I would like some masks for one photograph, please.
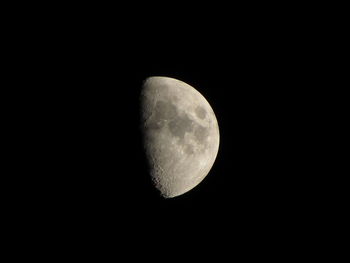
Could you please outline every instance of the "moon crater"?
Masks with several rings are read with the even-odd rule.
[[[206,111],[203,107],[199,106],[197,106],[195,110],[195,112],[198,118],[203,119],[206,117]]]

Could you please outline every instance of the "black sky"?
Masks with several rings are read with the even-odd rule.
[[[91,18],[87,24],[81,23],[50,25],[45,41],[37,47],[43,55],[37,62],[40,69],[40,86],[44,87],[37,95],[44,105],[44,125],[41,135],[45,142],[42,159],[44,176],[38,178],[37,185],[43,193],[37,194],[36,206],[55,227],[69,236],[74,233],[88,240],[92,237],[112,235],[128,244],[139,241],[143,246],[151,239],[157,239],[160,246],[171,234],[187,248],[197,242],[202,249],[210,249],[209,243],[228,238],[236,248],[249,251],[249,247],[264,247],[264,242],[278,246],[278,240],[284,240],[288,236],[298,236],[318,225],[313,214],[323,203],[316,194],[319,177],[312,172],[312,163],[316,161],[311,153],[317,146],[315,131],[309,128],[316,117],[309,103],[315,99],[316,88],[311,81],[321,76],[314,65],[320,61],[315,44],[311,40],[308,28],[278,19],[264,19],[264,15],[258,16],[232,16],[226,13],[213,23],[206,17],[204,25],[198,19],[191,23],[161,25],[164,17],[145,22],[135,23],[112,16],[105,17],[98,23]],[[179,79],[195,87],[210,103],[217,117],[220,131],[220,146],[217,158],[208,176],[196,188],[181,196],[166,200],[161,198],[151,184],[142,149],[139,127],[139,94],[143,80],[150,76],[166,76]],[[63,27],[68,29],[53,34]]]
[[[300,125],[295,126],[303,99],[308,96],[303,83],[298,58],[290,54],[288,46],[276,48],[269,44],[253,45],[254,40],[241,42],[234,38],[230,43],[203,46],[199,43],[189,50],[177,49],[176,45],[165,45],[166,48],[152,48],[152,43],[134,53],[132,48],[107,46],[106,50],[99,45],[100,53],[80,50],[77,54],[69,53],[76,56],[77,65],[72,60],[62,73],[67,84],[58,88],[67,106],[62,105],[62,112],[66,115],[63,142],[68,148],[64,163],[69,162],[68,173],[64,176],[71,195],[83,210],[95,210],[105,215],[118,216],[111,211],[120,211],[126,217],[128,212],[146,214],[153,210],[161,216],[164,211],[200,211],[210,217],[221,218],[220,214],[236,217],[243,223],[258,217],[262,220],[275,217],[287,217],[297,208],[306,209],[304,201],[306,186],[309,182],[300,166],[305,161],[298,151],[302,131]],[[169,200],[162,200],[151,186],[143,157],[138,126],[139,108],[138,96],[143,79],[153,75],[174,77],[190,84],[205,96],[212,106],[218,120],[221,138],[220,147],[217,159],[209,175],[199,186],[185,195]],[[135,46],[144,44],[138,41]],[[266,224],[273,222],[267,219]],[[247,47],[246,42],[252,42]]]

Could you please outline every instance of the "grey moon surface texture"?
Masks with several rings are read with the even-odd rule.
[[[143,143],[149,168],[150,175],[155,186],[163,197],[170,198],[184,194],[195,187],[207,176],[213,165],[217,155],[219,147],[219,129],[217,120],[213,110],[208,102],[196,89],[182,81],[173,78],[153,76],[146,79],[143,84],[140,98],[141,106],[141,127],[143,138]]]

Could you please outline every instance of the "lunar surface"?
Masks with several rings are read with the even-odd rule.
[[[141,126],[145,151],[150,170],[150,175],[155,186],[163,197],[170,198],[184,194],[199,184],[207,175],[212,167],[217,155],[219,146],[219,130],[217,120],[211,107],[205,98],[195,89],[189,85],[179,80],[166,77],[151,77],[146,79],[143,85],[140,98],[141,106]]]

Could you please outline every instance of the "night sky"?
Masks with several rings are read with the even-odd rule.
[[[250,224],[255,225],[257,221],[270,227],[296,220],[299,214],[294,211],[308,211],[308,204],[304,202],[310,182],[304,178],[307,171],[302,169],[304,155],[299,152],[301,133],[300,126],[295,126],[302,91],[300,86],[296,86],[292,68],[280,62],[280,55],[271,55],[272,49],[260,54],[243,45],[235,48],[235,52],[220,52],[220,46],[216,47],[217,55],[210,57],[200,54],[189,52],[184,56],[169,56],[163,49],[158,53],[134,56],[120,60],[116,57],[101,60],[95,59],[90,65],[94,70],[90,69],[79,71],[81,78],[88,78],[80,88],[74,88],[73,96],[74,115],[68,112],[71,129],[67,135],[71,143],[68,155],[73,169],[66,176],[68,181],[69,195],[73,195],[78,211],[97,214],[110,220],[117,218],[125,219],[125,222],[153,217],[187,217],[192,222],[200,214],[204,215],[204,222],[209,225],[212,220],[219,226],[227,220],[233,220],[245,228]],[[210,103],[217,117],[220,131],[220,145],[217,158],[208,176],[196,188],[181,196],[166,200],[161,198],[151,184],[144,159],[139,128],[139,104],[138,97],[143,80],[149,76],[166,76],[179,79],[195,87]],[[77,208],[72,205],[72,212]],[[189,53],[194,56],[187,57]]]
[[[316,68],[309,66],[319,58],[310,51],[314,47],[307,40],[308,34],[298,33],[299,38],[291,38],[291,25],[251,19],[244,20],[236,18],[228,23],[229,13],[220,18],[222,23],[192,23],[188,26],[168,25],[165,30],[160,27],[162,20],[158,19],[152,23],[123,24],[123,20],[110,24],[118,26],[71,28],[51,46],[46,46],[41,66],[42,84],[46,87],[40,94],[45,105],[45,125],[40,134],[45,140],[44,176],[36,183],[42,194],[36,194],[38,210],[56,226],[56,231],[88,240],[101,238],[105,241],[116,239],[123,241],[125,246],[145,246],[151,238],[157,240],[154,246],[167,246],[169,240],[181,240],[179,250],[187,249],[195,244],[202,251],[210,250],[211,244],[228,239],[227,245],[250,255],[249,248],[260,249],[271,247],[281,250],[286,237],[305,236],[306,228],[312,236],[316,224],[314,213],[323,205],[315,193],[318,183],[311,165],[315,160],[311,152],[318,147],[311,126],[316,117],[309,102],[315,99],[315,88],[310,84],[317,75]],[[151,184],[142,147],[139,126],[139,94],[143,81],[150,76],[164,76],[179,79],[194,87],[208,100],[217,117],[220,133],[219,152],[211,171],[201,183],[185,194],[171,199],[162,199]]]

